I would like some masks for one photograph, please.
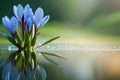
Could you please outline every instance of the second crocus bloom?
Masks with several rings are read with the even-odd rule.
[[[14,36],[17,30],[18,25],[18,21],[17,20],[14,16],[10,19],[6,16],[2,18],[2,22],[4,26],[7,30],[9,32]]]

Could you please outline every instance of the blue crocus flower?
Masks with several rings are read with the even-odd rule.
[[[14,35],[16,31],[18,26],[18,22],[16,18],[14,16],[10,19],[6,16],[2,18],[2,22],[5,28],[13,35]]]
[[[29,4],[26,5],[24,9],[21,4],[18,4],[18,6],[15,6],[14,4],[13,11],[16,17],[20,23],[23,23],[29,18],[29,14],[30,10],[31,9]]]
[[[33,13],[31,8],[30,13],[30,17],[36,28],[38,29],[43,26],[47,23],[50,17],[49,15],[48,15],[44,17],[44,13],[42,8],[38,7],[40,8],[37,8],[36,12],[35,10],[35,16]]]

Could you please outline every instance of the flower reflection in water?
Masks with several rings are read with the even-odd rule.
[[[33,60],[34,59],[31,59],[29,64],[28,65],[25,61],[25,58],[22,56],[23,52],[18,51],[13,53],[12,53],[1,63],[2,71],[2,80],[45,80],[46,78],[46,73],[43,67],[36,62],[35,64]],[[33,53],[31,54],[36,54],[34,53]]]
[[[47,60],[57,65],[59,64],[49,58],[48,59],[47,55],[56,57],[64,59],[66,59],[62,57],[52,53],[44,52],[36,51],[36,53],[34,52],[31,53],[32,55],[29,61],[29,63],[25,61],[25,58],[23,56],[24,51],[17,51],[13,53],[12,53],[6,58],[5,59],[1,64],[0,66],[2,69],[2,80],[46,80],[47,75],[46,72],[43,67],[39,64],[38,65],[38,60],[36,59],[38,59],[36,55],[39,54],[40,54]],[[34,62],[33,59],[33,58],[36,58]]]

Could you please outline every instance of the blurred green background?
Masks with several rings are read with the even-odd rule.
[[[41,32],[40,38],[42,37],[41,41],[40,39],[41,42],[49,38],[59,35],[61,36],[61,39],[57,40],[56,43],[61,44],[112,44],[119,45],[120,43],[120,36],[119,38],[120,32],[120,1],[118,0],[18,0],[2,0],[0,4],[0,18],[1,18],[6,15],[10,17],[13,15],[13,5],[23,4],[21,5],[25,6],[28,2],[35,12],[36,8],[41,7],[44,9],[45,15],[50,15],[50,19],[49,23],[39,30],[41,30]],[[8,43],[2,38],[0,38],[1,41],[0,42],[1,44]],[[4,30],[2,25],[0,25],[1,31]]]
[[[50,15],[50,21],[43,27],[40,30],[41,35],[39,37],[38,42],[41,43],[48,39],[59,35],[61,38],[52,43],[57,44],[76,44],[95,45],[120,45],[120,0],[1,0],[0,5],[0,31],[5,31],[7,32],[4,28],[1,21],[2,17],[6,15],[10,17],[13,16],[13,5],[23,4],[21,5],[25,6],[26,4],[30,4],[31,8],[35,11],[37,7],[42,7],[44,10],[45,15]],[[88,61],[92,60],[92,59],[88,57],[91,57],[91,53],[90,55],[86,55],[86,53],[84,57],[84,52],[77,52],[79,53],[75,56],[75,52],[71,52],[71,56],[68,52],[68,59],[72,59],[70,60],[72,61],[76,60],[76,62],[82,61],[79,63],[75,63],[80,65],[81,66],[83,66],[83,70],[80,68],[82,71],[80,71],[81,73],[87,70],[85,69],[88,68],[89,68],[89,64],[92,64]],[[51,80],[73,80],[71,79],[60,79],[63,78],[62,72],[58,67],[49,65],[44,65],[45,68],[48,74],[48,79]],[[107,68],[109,72],[111,70],[110,66],[112,65],[114,70],[120,73],[119,68],[119,66],[114,68],[117,64],[111,64],[109,67],[107,60],[105,63],[107,65],[106,70]],[[5,39],[1,36],[0,37],[0,46],[3,45],[10,43]],[[95,56],[95,59],[93,57],[93,62],[96,62],[96,64],[99,64],[99,61],[101,61],[101,63],[104,63],[104,59],[100,58],[99,58]],[[108,61],[116,59],[116,57],[112,59],[112,55]],[[103,53],[113,53],[111,52],[100,52]],[[4,55],[0,57],[1,61],[2,59],[4,56]],[[86,64],[84,65],[85,64],[82,65],[80,63],[82,62]],[[71,73],[71,70],[69,70],[68,73]],[[107,54],[105,58],[106,60],[106,57],[109,57]],[[66,55],[64,50],[63,54]],[[93,52],[87,52],[88,54]],[[81,53],[83,53],[83,56],[81,56]],[[87,77],[86,74],[83,76]],[[75,59],[78,57],[78,60]],[[118,59],[120,59],[119,56]],[[98,58],[99,60],[96,60]],[[101,60],[103,60],[103,62],[102,62]],[[118,61],[120,61],[119,60],[115,60]],[[120,63],[118,62],[117,62],[118,64]],[[111,72],[111,73],[115,74],[112,72]],[[74,53],[74,55],[72,54],[73,53]],[[88,73],[89,75],[89,70]],[[86,79],[89,80],[91,79]],[[85,59],[85,63],[84,61]],[[87,67],[86,65],[87,63]]]

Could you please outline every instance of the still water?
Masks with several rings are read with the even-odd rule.
[[[91,46],[79,45],[49,45],[42,47],[36,50],[44,52],[49,52],[57,54],[67,59],[68,60],[64,60],[57,58],[49,56],[47,56],[59,64],[59,66],[58,66],[47,61],[41,56],[43,55],[38,54],[39,62],[45,69],[47,73],[47,80],[120,80],[120,47],[118,46],[113,46],[115,45],[109,46],[105,46],[99,45],[95,46],[89,45]],[[18,49],[13,46],[1,46],[0,49],[0,61],[2,61],[6,56],[12,52],[13,51]]]

